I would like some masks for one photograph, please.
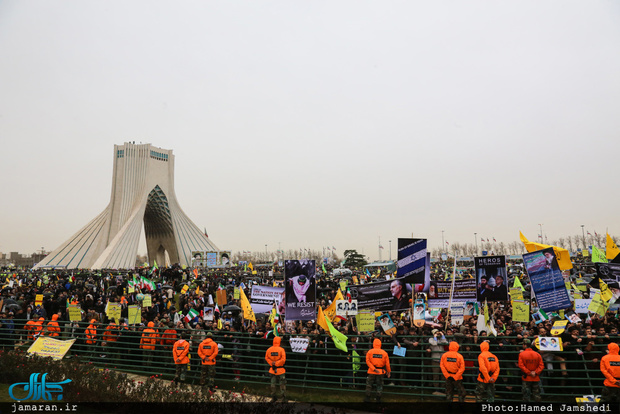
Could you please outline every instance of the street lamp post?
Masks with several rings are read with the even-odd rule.
[[[541,243],[544,243],[544,239],[542,227],[542,224],[539,224],[540,228],[540,233]]]
[[[476,232],[474,233],[475,239],[475,245],[476,251],[475,255],[478,255],[477,239],[477,234]]]
[[[443,250],[445,247],[444,234],[444,230],[442,230],[442,245],[441,252],[443,252]]]
[[[584,249],[587,249],[585,238],[585,236],[584,225],[581,225],[582,229],[582,233],[583,239]]]
[[[391,240],[389,240],[389,258],[390,262],[392,260],[391,253]]]

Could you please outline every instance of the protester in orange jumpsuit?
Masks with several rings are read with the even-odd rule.
[[[44,336],[43,325],[44,321],[44,317],[40,317],[35,323],[33,326],[33,335],[34,339],[38,338],[40,336]]]
[[[179,381],[185,381],[187,369],[189,363],[189,359],[188,355],[190,346],[186,339],[186,335],[187,334],[183,333],[180,340],[176,341],[173,347],[172,353],[176,366],[176,372],[173,381],[179,387]]]
[[[33,340],[36,338],[34,337],[36,330],[36,323],[33,319],[29,319],[25,326],[25,330],[27,331],[27,336],[28,340]]]
[[[388,354],[381,348],[382,344],[380,339],[376,338],[373,341],[373,348],[366,353],[366,363],[368,367],[366,387],[365,402],[371,402],[373,387],[375,388],[375,397],[377,402],[380,403],[383,389],[383,379],[385,374],[389,378],[391,374],[391,369]]]
[[[489,351],[489,341],[485,341],[480,344],[481,352],[478,357],[478,364],[479,368],[478,383],[476,391],[477,402],[494,402],[495,390],[495,386],[500,370],[498,358]]]
[[[269,372],[271,375],[271,386],[272,402],[277,401],[277,394],[276,390],[278,385],[280,390],[282,401],[286,401],[286,385],[285,370],[283,367],[286,361],[286,355],[284,349],[280,346],[282,338],[277,336],[273,338],[273,346],[267,349],[265,356],[265,360],[270,366]]]
[[[157,334],[154,328],[154,322],[148,322],[148,327],[143,330],[142,336],[140,342],[140,347],[143,351],[143,361],[146,365],[150,365],[153,361],[153,357],[157,340]]]
[[[205,340],[200,343],[198,349],[198,354],[202,362],[202,367],[200,384],[204,386],[206,382],[211,391],[213,391],[214,385],[215,370],[216,358],[219,351],[217,343],[213,341],[211,332],[208,332]]]
[[[459,346],[457,342],[452,341],[449,345],[449,351],[443,354],[440,361],[440,367],[446,380],[445,384],[447,401],[452,402],[455,388],[457,389],[459,402],[464,402],[466,394],[462,381],[462,376],[465,370],[465,360],[459,352],[458,354]]]
[[[528,402],[533,398],[536,402],[541,402],[540,389],[540,375],[544,368],[543,360],[540,354],[531,348],[531,340],[525,339],[523,343],[524,349],[519,355],[518,365],[522,372],[522,395],[523,401]]]
[[[97,323],[96,319],[91,319],[90,324],[87,328],[84,333],[86,338],[85,342],[86,344],[87,354],[96,355],[97,351],[97,328],[96,323]]]
[[[59,337],[60,335],[60,331],[61,331],[58,323],[59,315],[57,314],[53,314],[50,323],[49,321],[46,328],[47,330],[47,336],[52,337]]]
[[[602,390],[600,403],[613,402],[620,402],[620,358],[619,351],[620,347],[615,343],[613,342],[608,344],[608,354],[602,357],[600,364],[600,369],[605,377],[603,390]]]

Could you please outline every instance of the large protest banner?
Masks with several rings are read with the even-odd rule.
[[[411,283],[407,283],[409,278],[397,278],[390,280],[362,285],[353,285],[349,287],[352,299],[356,299],[358,303],[358,309],[371,309],[377,311],[402,310],[411,308],[410,300],[412,296],[412,287]]]
[[[477,300],[481,303],[486,300],[491,301],[508,301],[506,261],[505,256],[484,256],[474,258],[474,262],[477,282],[478,286],[477,291]]]
[[[450,297],[450,292],[452,285],[452,281],[431,281],[428,304],[429,304],[429,308],[445,308],[449,307]],[[467,302],[475,302],[477,298],[476,289],[476,280],[473,279],[454,280],[454,293],[452,299],[452,305],[461,304],[462,307]]]
[[[41,356],[45,356],[50,357],[55,360],[59,360],[63,358],[75,341],[75,339],[69,340],[59,340],[49,337],[38,337],[36,341],[31,345],[27,352]]]
[[[423,284],[424,280],[426,264],[427,248],[427,239],[412,239],[398,238],[398,259],[397,278],[406,278],[408,283],[414,283]]]
[[[285,276],[286,317],[286,320],[311,320],[316,319],[316,282],[315,277],[316,269],[315,260],[304,260],[285,260],[284,266]]]
[[[526,271],[530,279],[532,287],[538,306],[546,312],[565,309],[571,306],[571,302],[565,284],[562,274],[555,256],[553,248],[552,247],[522,255]]]
[[[273,304],[276,303],[279,309],[279,306],[284,303],[284,293],[285,289],[281,287],[263,286],[257,285],[252,285],[250,303],[252,308],[255,313],[269,313],[273,307]],[[284,313],[279,312],[281,316]]]

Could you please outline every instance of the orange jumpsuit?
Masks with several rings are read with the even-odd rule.
[[[618,344],[611,342],[608,346],[609,353],[601,358],[600,368],[605,378],[604,383],[605,389],[603,389],[601,397],[601,403],[612,401],[615,397],[617,400],[620,396],[620,371],[620,361],[619,348]]]
[[[59,317],[58,314],[54,314],[53,316],[52,314],[52,319],[47,325],[48,336],[53,337],[58,337],[60,334],[60,329],[59,325],[57,321]]]
[[[489,344],[486,340],[480,344],[481,353],[478,357],[479,371],[478,381],[483,383],[496,382],[500,370],[498,358],[495,355],[488,351],[489,349]],[[492,379],[494,381],[489,381]]]
[[[218,346],[212,339],[213,338],[208,337],[199,344],[198,350],[198,354],[202,361],[202,365],[215,365],[217,361],[215,361],[219,351]]]

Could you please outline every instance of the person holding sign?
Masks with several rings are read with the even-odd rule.
[[[533,396],[534,401],[539,402],[541,401],[540,388],[540,375],[544,368],[543,360],[540,354],[532,349],[531,340],[525,339],[523,343],[524,349],[519,355],[518,361],[518,365],[522,372],[522,396],[524,402],[529,402]]]
[[[391,369],[388,355],[381,347],[381,339],[375,338],[373,342],[373,349],[367,352],[366,357],[366,363],[368,367],[368,375],[366,385],[366,392],[364,402],[370,402],[373,392],[373,387],[375,390],[375,397],[377,402],[380,403],[383,389],[383,377],[385,374],[389,378],[391,374]]]
[[[608,354],[602,357],[600,365],[601,371],[605,377],[604,383],[604,387],[601,393],[601,397],[600,404],[611,402],[620,402],[620,357],[619,353],[620,347],[615,343],[613,342],[608,345]]]
[[[476,391],[477,402],[494,402],[495,386],[500,370],[498,359],[495,355],[489,352],[489,341],[485,341],[480,344],[481,352],[478,357],[479,373],[477,380],[478,380]]]
[[[449,351],[443,354],[440,361],[440,367],[446,380],[445,385],[447,401],[452,402],[455,388],[457,389],[459,402],[464,402],[466,394],[462,381],[462,376],[465,370],[465,364],[463,356],[458,352],[459,348],[459,344],[453,340],[449,345]]]
[[[270,366],[269,372],[271,375],[271,386],[272,402],[277,402],[277,391],[276,393],[277,386],[279,386],[282,400],[284,403],[286,400],[286,387],[285,370],[283,367],[286,361],[286,355],[284,349],[280,346],[281,342],[281,337],[277,336],[273,338],[273,346],[267,349],[265,356],[265,360]]]
[[[219,351],[218,344],[214,342],[212,338],[213,336],[211,332],[207,332],[206,339],[201,342],[198,349],[198,354],[202,361],[202,367],[200,385],[204,386],[206,384],[211,392],[214,390],[214,380],[216,372],[215,368],[216,360]]]

